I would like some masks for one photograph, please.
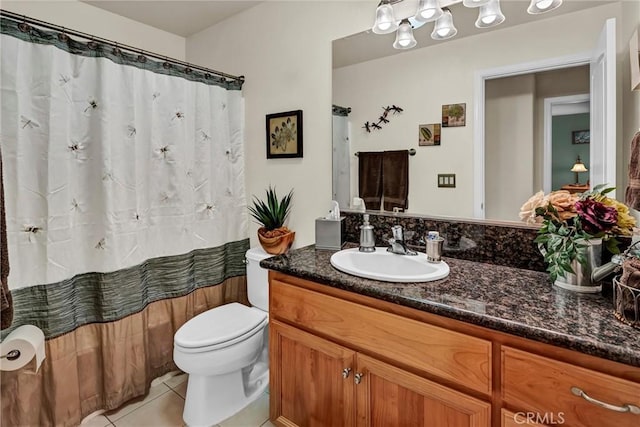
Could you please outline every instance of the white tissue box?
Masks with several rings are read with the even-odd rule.
[[[323,249],[340,250],[344,244],[346,235],[345,230],[345,217],[341,217],[340,220],[332,220],[321,218],[316,219],[315,228],[315,245],[317,249]]]

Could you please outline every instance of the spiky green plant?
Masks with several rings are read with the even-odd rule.
[[[253,218],[268,231],[274,230],[283,226],[290,212],[293,193],[293,189],[279,201],[275,188],[269,186],[266,192],[267,196],[266,203],[262,200],[258,199],[254,194],[253,199],[253,206],[248,207]]]

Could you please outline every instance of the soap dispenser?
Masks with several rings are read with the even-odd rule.
[[[373,231],[374,227],[369,223],[369,214],[363,214],[363,224],[360,228],[360,243],[359,252],[375,252],[375,237]]]

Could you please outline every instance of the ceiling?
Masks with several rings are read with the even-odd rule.
[[[475,27],[475,22],[478,16],[478,9],[465,7],[460,3],[449,6],[453,16],[454,24],[458,30],[457,35],[450,40],[481,34],[485,32],[517,25],[536,20],[548,19],[556,16],[613,2],[618,0],[567,0],[556,10],[541,15],[531,15],[526,12],[529,0],[501,0],[501,9],[506,18],[504,22],[496,27],[485,29],[479,29]],[[395,39],[395,32],[390,34],[378,35],[368,30],[333,41],[333,68],[338,68],[401,53],[407,51],[394,49],[392,45]],[[417,46],[409,51],[445,42],[433,40],[430,36],[433,29],[433,23],[428,23],[423,26],[414,30],[414,36],[417,42]],[[374,9],[371,17],[376,17]]]
[[[262,1],[247,1],[243,0],[227,1],[220,0],[210,1],[194,1],[186,0],[182,1],[136,0],[121,1],[117,0],[80,0],[85,3],[183,37],[188,37],[232,16],[256,5]]]

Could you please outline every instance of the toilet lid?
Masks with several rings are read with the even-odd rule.
[[[179,328],[174,337],[174,343],[184,348],[196,348],[221,344],[245,335],[264,323],[267,318],[267,313],[255,308],[236,303],[230,303],[204,312],[187,321],[183,326]]]

